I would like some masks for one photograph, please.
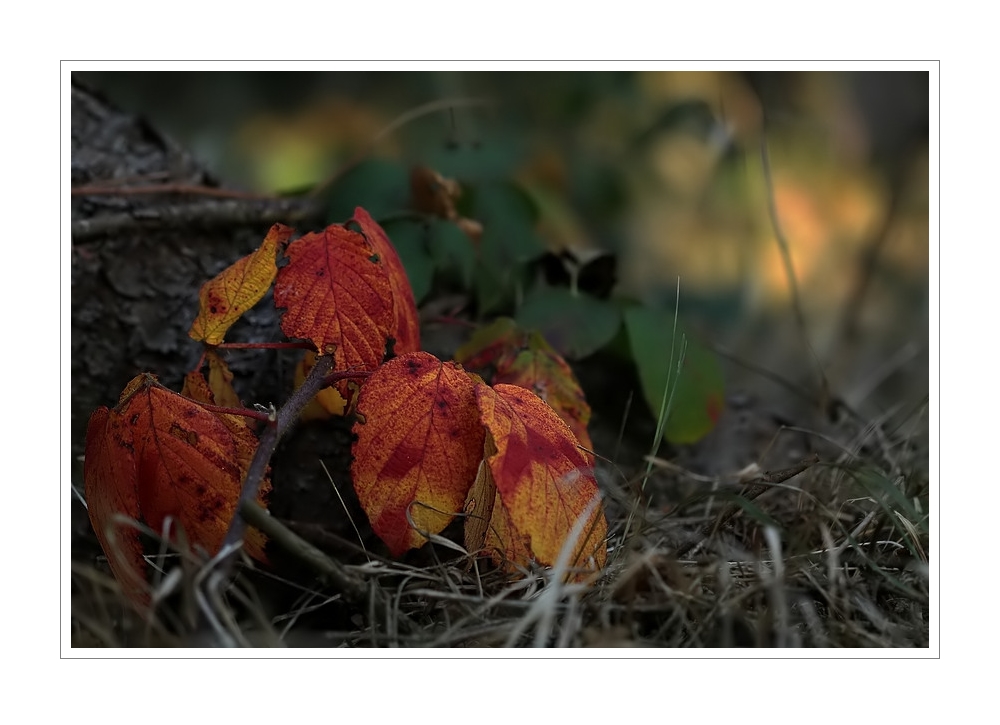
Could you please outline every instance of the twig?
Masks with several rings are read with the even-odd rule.
[[[326,555],[319,549],[297,535],[254,501],[248,501],[241,504],[240,514],[250,525],[264,533],[269,539],[324,578],[325,582],[342,592],[347,599],[355,603],[367,603],[369,589],[366,581],[355,576],[340,564]]]
[[[324,386],[325,378],[329,375],[333,365],[333,356],[326,355],[317,358],[316,363],[300,387],[296,389],[281,409],[272,413],[268,424],[261,434],[258,445],[243,482],[237,513],[233,518],[224,540],[223,547],[241,542],[244,535],[246,525],[242,513],[244,503],[253,502],[257,498],[271,458],[280,438],[292,423],[296,420],[303,409]]]
[[[159,194],[190,195],[229,199],[264,200],[278,200],[276,196],[264,194],[197,185],[170,183],[139,186],[102,185],[84,185],[72,187],[70,195],[79,196],[93,196],[106,195],[121,196]]]

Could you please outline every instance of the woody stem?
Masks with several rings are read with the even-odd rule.
[[[330,374],[333,364],[333,356],[322,356],[317,359],[316,363],[301,386],[297,388],[284,405],[268,417],[268,423],[261,433],[258,445],[243,482],[239,502],[223,544],[223,548],[237,544],[242,541],[247,524],[239,511],[244,504],[256,500],[265,477],[272,456],[281,437],[298,417],[303,409],[324,386],[326,377]]]

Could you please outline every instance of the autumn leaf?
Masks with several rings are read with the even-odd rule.
[[[496,486],[487,460],[498,451],[490,433],[486,432],[484,441],[483,458],[479,465],[475,481],[469,490],[464,508],[466,519],[464,530],[464,540],[466,551],[473,555],[482,550],[487,536],[497,498]]]
[[[400,356],[384,364],[362,385],[357,405],[358,421],[354,429],[357,439],[353,446],[352,476],[357,494],[376,534],[384,541],[394,556],[427,543],[423,533],[438,534],[461,510],[483,454],[484,434],[478,418],[471,377],[454,363],[444,363],[428,353],[418,352]]]
[[[256,437],[240,416],[218,416],[192,400],[161,387],[151,375],[140,375],[130,382],[115,409],[99,408],[93,415],[88,427],[85,464],[85,489],[91,521],[116,576],[126,594],[139,604],[148,600],[139,535],[114,523],[117,515],[144,520],[153,530],[161,530],[168,516],[184,529],[187,540],[213,554],[218,551],[237,507],[243,476],[257,446]],[[189,374],[184,389],[194,395],[212,394],[207,382],[198,371]],[[253,556],[264,561],[264,539],[257,531],[246,536],[245,549]]]
[[[293,232],[292,228],[276,223],[271,228],[261,245],[256,251],[240,259],[202,286],[199,294],[200,310],[189,332],[191,338],[213,345],[220,344],[229,328],[264,296],[277,275],[276,256],[279,248],[285,244]]]
[[[491,382],[517,385],[532,391],[548,404],[569,425],[581,446],[592,452],[593,446],[587,428],[591,415],[591,409],[579,384],[566,360],[536,331],[526,331],[509,318],[500,318],[490,325],[477,331],[470,341],[457,350],[455,360],[470,369],[492,370]]]
[[[93,413],[88,424],[84,464],[85,493],[90,521],[115,577],[127,597],[136,603],[144,604],[149,602],[149,591],[145,576],[145,567],[138,529],[115,519],[120,516],[137,521],[140,517],[132,432],[125,418],[118,412],[102,406]]]
[[[242,407],[242,402],[236,393],[232,383],[234,376],[220,355],[210,349],[205,356],[209,366],[208,385],[213,394],[215,404],[224,407],[231,407],[235,408]]]
[[[199,370],[186,374],[181,395],[199,402],[220,406],[220,398],[230,400],[230,404],[224,407],[241,407],[240,401],[236,398],[234,406],[231,399],[236,397],[231,385],[232,374],[221,358],[216,355],[216,362],[212,361],[213,352],[206,356],[209,360],[210,374],[207,381]],[[239,476],[241,481],[245,478],[258,444],[257,437],[251,429],[247,418],[241,415],[208,411],[218,417],[229,430],[232,435],[236,450],[236,459],[239,466]],[[244,537],[244,549],[253,557],[259,561],[266,562],[265,550],[266,538],[258,530],[249,528]],[[272,489],[269,473],[262,481],[257,499],[259,504],[264,507]],[[213,368],[218,370],[218,378],[217,389],[213,389],[211,382]]]
[[[494,559],[508,571],[529,565],[530,559],[552,567],[565,545],[574,546],[569,565],[577,570],[575,578],[586,576],[581,570],[600,568],[605,564],[607,525],[602,506],[595,504],[599,494],[591,463],[579,449],[572,432],[556,413],[531,392],[518,386],[497,383],[493,388],[477,384],[475,391],[480,420],[495,444],[496,453],[486,457],[499,497],[486,543],[495,547]],[[577,520],[589,511],[589,516],[582,529],[583,534],[575,544],[567,540]]]
[[[277,307],[284,310],[280,326],[287,337],[310,340],[321,354],[333,350],[336,370],[355,368],[373,370],[382,362],[388,337],[394,335],[395,323],[392,285],[386,264],[363,235],[338,225],[331,225],[322,232],[307,234],[290,244],[286,251],[289,263],[278,271],[273,298]]]
[[[394,352],[397,356],[420,350],[420,332],[419,319],[412,289],[405,269],[395,248],[382,227],[362,207],[356,207],[353,218],[388,270],[394,306],[394,319],[393,336],[395,340]]]
[[[483,232],[482,224],[477,221],[460,216],[456,208],[456,203],[462,194],[461,186],[455,180],[443,177],[440,173],[428,167],[416,166],[411,169],[410,184],[411,206],[417,211],[452,222],[467,236],[466,243],[470,240],[478,245]]]
[[[490,370],[494,372],[499,368],[509,365],[513,357],[522,348],[525,341],[525,331],[521,329],[513,319],[501,316],[488,326],[479,328],[468,342],[458,348],[455,354],[455,360],[467,368],[474,370]]]

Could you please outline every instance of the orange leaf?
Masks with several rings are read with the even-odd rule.
[[[195,403],[159,386],[149,377],[146,384],[137,390],[126,403],[122,413],[132,427],[137,471],[139,507],[143,517],[153,529],[161,529],[165,518],[170,515],[182,525],[189,540],[213,554],[219,549],[236,507],[240,491],[241,477],[236,445],[231,431],[220,418]]]
[[[491,325],[476,332],[470,341],[459,348],[455,356],[456,361],[471,369],[493,369],[492,382],[517,385],[532,391],[553,408],[560,417],[568,424],[583,447],[592,451],[593,447],[587,428],[591,415],[591,410],[580,386],[567,362],[537,331],[526,331],[509,318],[500,318]]]
[[[223,341],[225,333],[240,317],[264,296],[274,280],[277,272],[276,257],[279,246],[283,245],[293,233],[292,229],[281,224],[275,224],[271,228],[261,245],[256,251],[240,259],[202,286],[199,296],[200,311],[189,332],[189,336],[198,341],[203,341],[211,345],[217,345]]]
[[[394,333],[394,315],[392,287],[386,265],[363,235],[337,225],[331,225],[322,232],[307,234],[289,245],[286,252],[290,262],[278,271],[274,294],[275,305],[285,310],[281,320],[282,331],[289,337],[310,340],[321,354],[334,350],[335,369],[342,370],[351,368],[374,369],[382,362],[388,337]]]
[[[242,402],[234,390],[232,383],[234,377],[225,362],[216,352],[209,350],[205,356],[209,365],[208,385],[213,393],[215,404],[224,407],[242,407]]]
[[[431,534],[439,533],[462,508],[483,453],[484,434],[477,415],[472,381],[463,369],[451,363],[444,363],[428,353],[414,352],[395,358],[381,367],[362,385],[357,405],[358,421],[354,428],[357,438],[353,446],[352,478],[360,501],[375,531],[395,556],[424,544],[427,539],[407,521],[407,513],[416,529]]]
[[[239,407],[241,404],[231,385],[232,375],[224,361],[211,351],[207,356],[210,368],[209,381],[207,382],[199,370],[186,374],[181,395],[203,403]],[[241,482],[245,477],[258,445],[257,437],[250,428],[247,418],[239,415],[209,411],[218,417],[231,433],[236,447],[236,458],[239,465]],[[244,548],[251,556],[260,561],[267,561],[264,551],[267,539],[256,529],[248,528],[244,538]],[[258,498],[260,505],[266,507],[267,498],[271,490],[270,475],[263,479]],[[217,371],[216,386],[212,386],[211,382],[213,370]],[[220,399],[230,401],[222,404]]]
[[[411,286],[404,267],[395,248],[382,228],[362,207],[356,207],[353,220],[360,226],[362,232],[387,267],[393,294],[395,322],[393,336],[395,340],[394,352],[397,356],[420,350],[420,333],[419,318]]]
[[[212,554],[218,552],[238,503],[242,479],[258,444],[255,436],[241,416],[230,415],[218,416],[194,402],[161,387],[152,375],[139,375],[130,382],[115,409],[100,408],[93,414],[88,429],[85,465],[85,485],[91,521],[114,572],[126,594],[139,604],[148,600],[139,534],[133,529],[115,528],[115,514],[145,521],[152,529],[161,530],[168,515],[183,528],[189,541]],[[185,390],[196,397],[212,393],[200,372],[192,372],[185,379]],[[251,555],[264,561],[264,537],[257,532],[249,532],[244,546]]]
[[[574,546],[569,566],[577,569],[577,578],[586,575],[578,570],[600,568],[605,564],[607,526],[602,506],[592,507],[599,494],[591,463],[579,448],[571,430],[552,409],[531,392],[519,386],[499,384],[493,388],[478,384],[475,389],[480,419],[495,442],[497,453],[487,457],[501,505],[494,508],[491,532],[497,537],[498,551],[495,559],[509,571],[529,563],[526,551],[537,563],[552,566],[565,545]],[[575,523],[590,508],[590,513],[578,542],[567,542]]]
[[[101,406],[91,416],[87,431],[84,466],[85,493],[90,521],[115,577],[127,597],[138,604],[149,603],[149,592],[145,576],[145,567],[138,530],[133,526],[124,525],[115,520],[116,514],[138,521],[139,513],[135,460],[133,454],[132,432],[122,414]]]

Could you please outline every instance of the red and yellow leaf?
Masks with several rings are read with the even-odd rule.
[[[392,287],[386,265],[363,235],[338,225],[331,225],[322,232],[307,234],[289,245],[286,252],[290,262],[278,271],[274,294],[276,307],[284,309],[280,326],[287,337],[310,340],[321,354],[333,351],[336,370],[354,368],[374,370],[384,358],[387,338],[393,335],[395,322]]]
[[[500,317],[488,326],[479,328],[468,342],[458,348],[455,354],[455,360],[470,370],[489,370],[494,371],[509,364],[512,359],[524,345],[525,333],[512,318]]]
[[[356,207],[353,220],[360,226],[362,232],[382,260],[388,270],[394,303],[394,319],[393,336],[395,340],[394,352],[397,356],[420,350],[420,333],[419,318],[412,289],[402,261],[383,228],[362,207]]]
[[[229,328],[264,296],[274,280],[277,273],[276,258],[279,247],[285,244],[293,232],[292,228],[276,223],[271,228],[261,245],[256,251],[240,259],[202,286],[199,296],[200,310],[189,332],[191,338],[213,345],[220,344]]]
[[[352,476],[357,494],[373,528],[395,556],[427,542],[422,533],[437,534],[461,511],[483,455],[484,435],[476,407],[472,380],[458,365],[444,363],[428,353],[418,352],[395,358],[378,369],[361,387],[357,405],[359,422],[354,426],[357,439],[353,446]]]
[[[218,391],[208,382],[199,370],[186,374],[181,395],[203,403],[218,405],[220,396],[225,398],[236,397],[231,385],[232,376],[221,357],[215,356],[217,360],[216,365],[220,370],[220,380],[217,384]],[[240,471],[240,481],[244,479],[257,448],[258,440],[251,428],[246,417],[240,415],[210,411],[230,430],[236,450],[236,457]],[[264,552],[266,544],[266,538],[258,529],[248,528],[244,538],[244,549],[258,561],[267,562]],[[262,482],[257,502],[265,508],[268,497],[272,489],[269,473]],[[210,381],[212,374],[212,358],[215,354],[209,353]],[[240,407],[241,403],[237,398],[235,404],[231,402],[225,407]]]
[[[163,388],[149,375],[139,375],[130,382],[115,409],[100,408],[93,414],[88,429],[84,474],[89,513],[100,542],[125,593],[136,603],[148,602],[140,540],[136,529],[115,523],[116,515],[143,520],[152,528],[160,531],[169,516],[183,528],[188,541],[212,554],[217,553],[236,510],[243,478],[257,447],[256,437],[241,415],[216,415],[198,403]],[[186,375],[184,394],[211,404],[212,392],[200,371]],[[264,562],[265,539],[258,531],[249,531],[244,542],[247,552]],[[261,504],[270,487],[268,482],[262,489]]]
[[[159,530],[168,515],[179,522],[184,529],[189,541],[202,547],[212,555],[219,549],[236,508],[242,479],[236,443],[230,430],[220,418],[197,404],[159,386],[150,378],[126,403],[122,413],[132,429],[137,473],[137,491],[141,515],[152,528]]]
[[[591,410],[582,390],[567,362],[544,339],[539,332],[530,332],[527,337],[527,343],[508,364],[497,370],[494,382],[517,385],[532,391],[552,408],[572,430],[581,446],[593,452],[593,446],[587,428],[591,415]]]
[[[140,515],[137,488],[136,471],[131,430],[125,418],[115,410],[100,406],[91,416],[87,432],[84,466],[85,494],[88,506],[89,518],[114,575],[126,596],[138,604],[149,603],[149,592],[145,575],[145,566],[138,530],[116,519],[116,515],[137,521]]]
[[[237,408],[242,407],[242,402],[236,393],[232,383],[234,377],[223,359],[215,351],[210,350],[205,354],[209,366],[208,385],[213,393],[215,404],[224,407],[232,407]]]
[[[496,452],[487,458],[501,504],[494,507],[492,526],[486,541],[488,547],[495,535],[495,560],[509,571],[529,563],[528,557],[544,565],[553,566],[564,546],[573,546],[569,561],[577,579],[586,576],[586,570],[600,569],[605,563],[607,525],[590,459],[578,448],[573,432],[552,409],[531,392],[519,386],[499,384],[493,388],[477,384],[475,391],[480,419],[496,446]],[[577,542],[567,541],[577,520],[590,511]]]
[[[592,413],[583,392],[570,367],[563,357],[537,331],[526,331],[509,318],[500,318],[491,325],[476,332],[472,339],[456,351],[456,361],[471,369],[493,370],[492,382],[516,385],[532,391],[553,408],[556,412],[572,429],[581,446],[592,452],[593,446],[587,428]]]

